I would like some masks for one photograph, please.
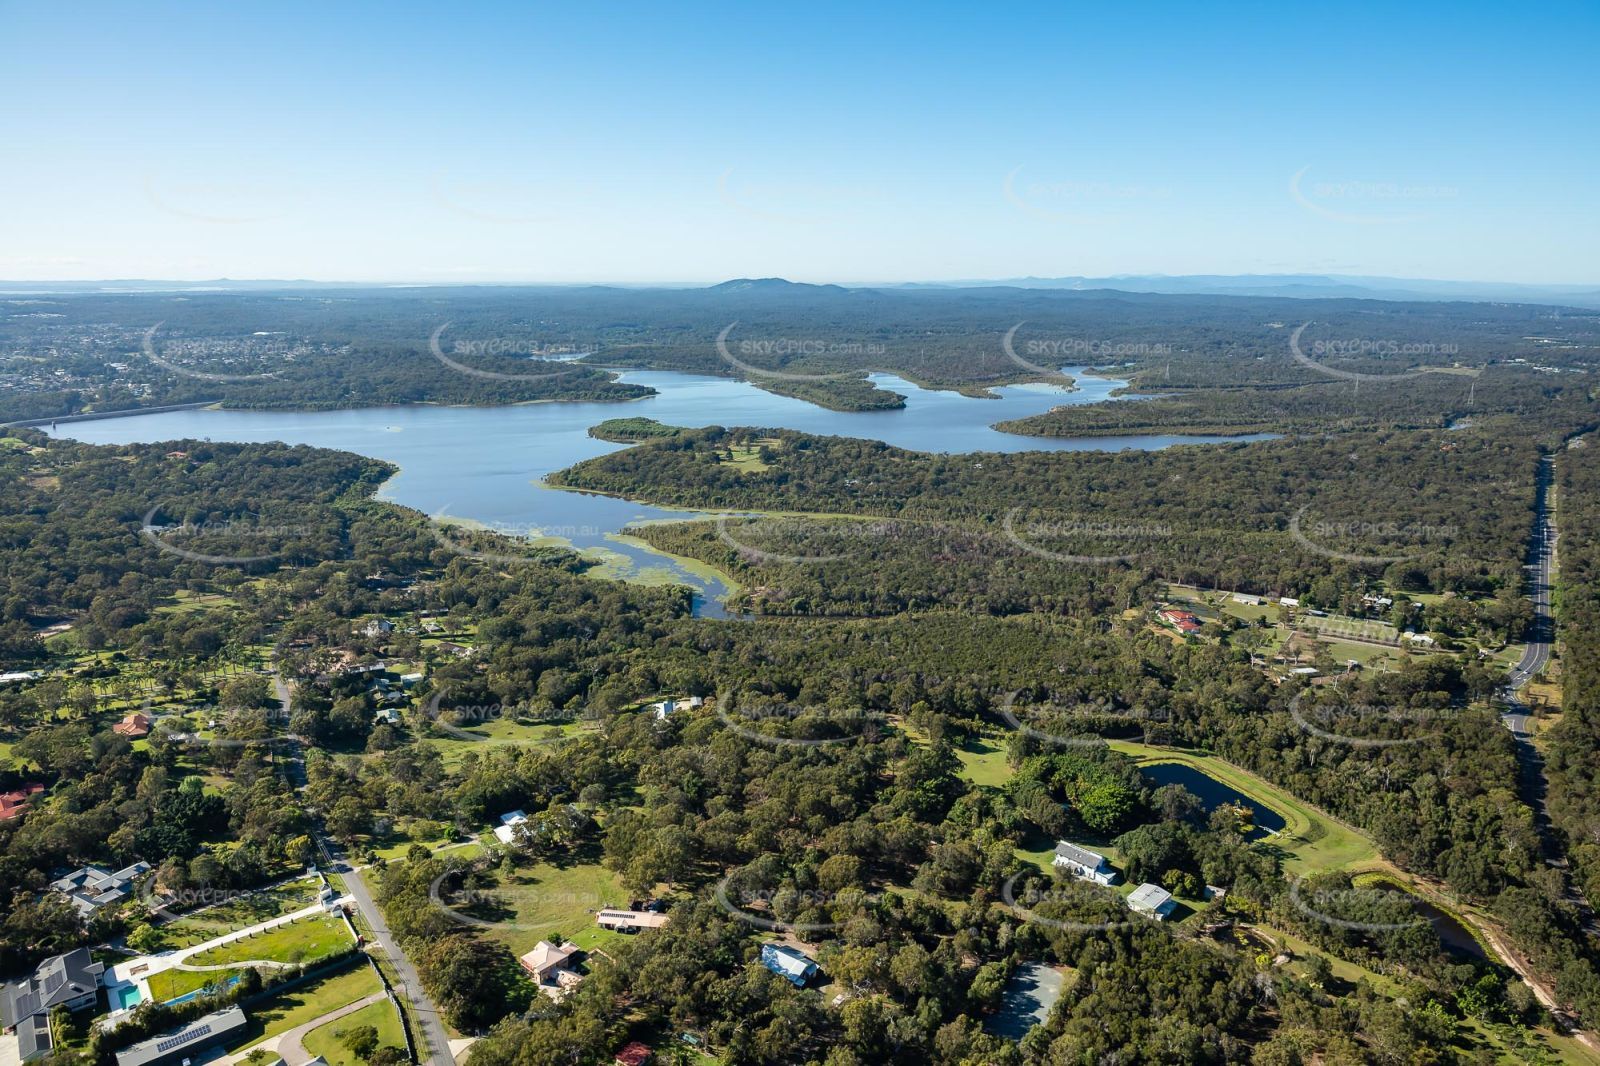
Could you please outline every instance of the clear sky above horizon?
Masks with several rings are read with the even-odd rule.
[[[0,279],[261,278],[392,281],[707,282],[744,275],[845,282],[1143,273],[1331,273],[1543,283],[1600,283],[1600,4],[1216,5],[695,4],[127,3],[29,4],[0,0]]]

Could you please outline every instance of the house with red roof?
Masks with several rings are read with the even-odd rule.
[[[16,790],[0,793],[0,821],[7,820],[17,817],[25,810],[31,797],[44,791],[44,785],[36,783],[31,783]]]
[[[1177,608],[1168,608],[1160,611],[1159,616],[1162,620],[1185,634],[1197,632],[1202,628],[1199,620],[1192,612]]]
[[[112,726],[112,731],[117,734],[132,739],[142,738],[149,734],[152,721],[150,717],[140,712],[132,712],[119,722]]]

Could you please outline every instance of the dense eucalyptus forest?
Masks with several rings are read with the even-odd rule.
[[[550,401],[631,396],[603,366],[749,374],[718,358],[718,331],[825,338],[780,365],[853,383],[754,381],[828,406],[872,405],[869,370],[970,391],[1030,378],[998,343],[1009,326],[1144,346],[1118,369],[1147,400],[1061,409],[1014,429],[1053,435],[1208,429],[1272,431],[1277,439],[1150,451],[938,455],[758,426],[676,426],[618,417],[592,433],[631,446],[561,472],[558,485],[716,514],[634,530],[651,545],[727,574],[736,618],[697,618],[688,588],[608,580],[591,555],[475,530],[451,542],[425,516],[375,498],[392,465],[322,448],[185,441],[94,447],[19,427],[0,439],[0,667],[0,787],[42,786],[22,816],[0,822],[0,966],[12,976],[71,946],[155,942],[161,924],[134,907],[85,922],[46,887],[69,864],[150,862],[157,885],[256,890],[337,846],[363,868],[391,931],[454,1035],[476,1037],[467,1066],[605,1062],[631,1038],[729,1063],[1412,1062],[1582,1061],[1600,1024],[1600,962],[1587,903],[1600,891],[1596,558],[1600,487],[1585,441],[1600,420],[1592,379],[1596,317],[1546,308],[986,290],[933,293],[754,283],[700,291],[556,290],[379,292],[39,297],[61,319],[3,320],[6,376],[49,365],[76,378],[71,388],[0,392],[13,418],[206,399],[244,407]],[[1540,456],[1554,457],[1561,536],[1556,660],[1536,681],[1547,810],[1565,864],[1549,864],[1500,691],[1532,621],[1522,572]],[[1283,354],[1284,325],[1439,344],[1427,353],[1337,359],[1352,374],[1431,370],[1388,386],[1328,378]],[[1288,599],[1297,610],[1410,630],[1430,647],[1363,661],[1325,641],[1297,655],[1288,616],[1255,609]],[[1049,861],[1058,839],[1106,850],[1126,883],[1160,885],[1180,906],[1164,923],[1131,912],[1115,890],[1062,875]],[[585,979],[560,998],[538,990],[517,958],[548,935],[585,944]],[[1033,966],[1061,976],[1060,996],[1020,1038],[999,1031],[1011,987]],[[440,348],[452,360],[497,371],[583,367],[539,380],[479,377],[440,365],[429,336],[444,321],[462,341],[513,338],[516,343]],[[661,928],[592,940],[593,911],[638,900],[660,904]],[[273,377],[220,382],[138,363],[145,320],[174,340],[161,359],[190,371]],[[759,961],[776,942],[806,953],[821,976],[798,988]],[[1241,791],[1223,803],[1147,773],[1176,763]],[[1190,630],[1163,619],[1182,587],[1214,607]],[[107,1066],[113,1047],[101,1038],[59,1053],[60,1066]],[[141,707],[154,721],[135,741],[111,727]],[[511,810],[528,819],[508,843],[487,830]],[[578,876],[616,895],[561,895]]]

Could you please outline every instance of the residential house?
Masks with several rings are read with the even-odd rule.
[[[807,982],[820,971],[814,960],[797,949],[786,945],[769,943],[762,945],[760,954],[761,962],[773,973],[787,980],[797,987],[804,987]]]
[[[493,829],[494,836],[503,843],[510,844],[515,843],[516,827],[528,821],[527,815],[520,809],[500,815],[500,824]]]
[[[1052,865],[1080,879],[1107,886],[1114,885],[1120,876],[1109,864],[1104,856],[1065,841],[1060,841],[1056,846]]]
[[[371,620],[363,629],[363,633],[369,637],[387,636],[393,632],[395,627],[393,623],[385,619],[380,619]]]
[[[1234,593],[1231,597],[1233,601],[1244,605],[1257,606],[1261,605],[1262,601],[1261,597],[1249,594],[1239,593]]]
[[[597,912],[596,921],[600,927],[626,933],[636,932],[642,929],[657,928],[667,925],[669,919],[668,915],[644,910],[633,910],[614,908],[604,908]]]
[[[582,981],[583,975],[573,968],[574,956],[581,956],[581,950],[572,944],[554,945],[546,941],[540,941],[534,949],[519,958],[520,965],[531,976],[542,992],[557,1002]]]
[[[121,902],[131,897],[135,881],[150,872],[151,868],[147,863],[137,862],[112,874],[96,866],[85,866],[53,882],[51,888],[67,897],[82,918],[87,920],[104,907]]]
[[[1298,598],[1284,597],[1280,597],[1278,601],[1280,605],[1285,607],[1296,608],[1300,606],[1300,602]]]
[[[200,1051],[225,1042],[243,1031],[248,1026],[248,1018],[239,1007],[233,1006],[222,1011],[206,1015],[176,1030],[133,1045],[115,1054],[117,1066],[164,1066],[203,1059]]]
[[[460,658],[464,658],[472,655],[472,648],[452,641],[441,641],[434,646],[438,651]]]
[[[0,793],[0,821],[9,820],[19,816],[26,808],[30,799],[34,796],[44,791],[44,785],[37,783],[30,783],[17,790]]]
[[[1170,892],[1155,884],[1143,883],[1134,890],[1126,899],[1127,906],[1133,911],[1162,921],[1175,910],[1177,905]]]
[[[112,726],[112,731],[118,735],[133,739],[145,737],[150,733],[152,722],[150,717],[140,712],[133,712],[124,717],[121,721]]]
[[[88,948],[79,949],[47,959],[36,970],[32,976],[0,987],[0,1026],[17,1034],[19,1060],[26,1061],[49,1055],[53,1049],[50,1021],[50,1013],[59,1006],[74,1013],[95,1007],[98,990],[104,979],[104,964],[93,960]]]
[[[1190,611],[1176,608],[1170,608],[1159,611],[1159,618],[1186,634],[1197,632],[1201,629],[1201,624],[1198,618]]]
[[[652,709],[657,720],[663,720],[670,716],[676,708],[675,700],[667,699],[652,704]]]

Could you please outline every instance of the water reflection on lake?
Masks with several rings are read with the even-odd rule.
[[[1281,831],[1287,826],[1283,817],[1255,800],[1213,778],[1196,768],[1180,762],[1143,765],[1139,767],[1140,773],[1155,787],[1171,784],[1181,785],[1200,799],[1208,813],[1225,804],[1249,807],[1253,812],[1253,829],[1245,837],[1249,840],[1256,840]]]
[[[953,392],[926,390],[892,375],[872,374],[875,383],[906,395],[906,408],[894,411],[834,412],[732,379],[653,371],[622,373],[621,380],[655,388],[657,395],[623,403],[550,403],[495,407],[405,406],[324,411],[190,410],[61,424],[55,434],[101,445],[193,438],[235,442],[279,441],[346,450],[393,462],[402,469],[382,489],[381,497],[433,515],[447,514],[513,533],[559,537],[582,549],[605,549],[619,572],[637,578],[671,579],[696,588],[696,614],[721,617],[726,585],[714,577],[692,574],[676,561],[640,545],[618,542],[615,533],[633,522],[684,517],[684,513],[621,499],[544,488],[539,482],[553,471],[627,446],[589,438],[587,428],[612,417],[640,416],[679,426],[757,426],[880,440],[898,447],[928,452],[1157,449],[1179,444],[1261,439],[1267,435],[1236,437],[1161,435],[1075,439],[1034,438],[991,429],[994,422],[1038,414],[1057,406],[1105,401],[1124,381],[1082,376],[1080,368],[1065,368],[1079,379],[1077,392],[1039,383],[996,388],[999,399],[972,398]]]

